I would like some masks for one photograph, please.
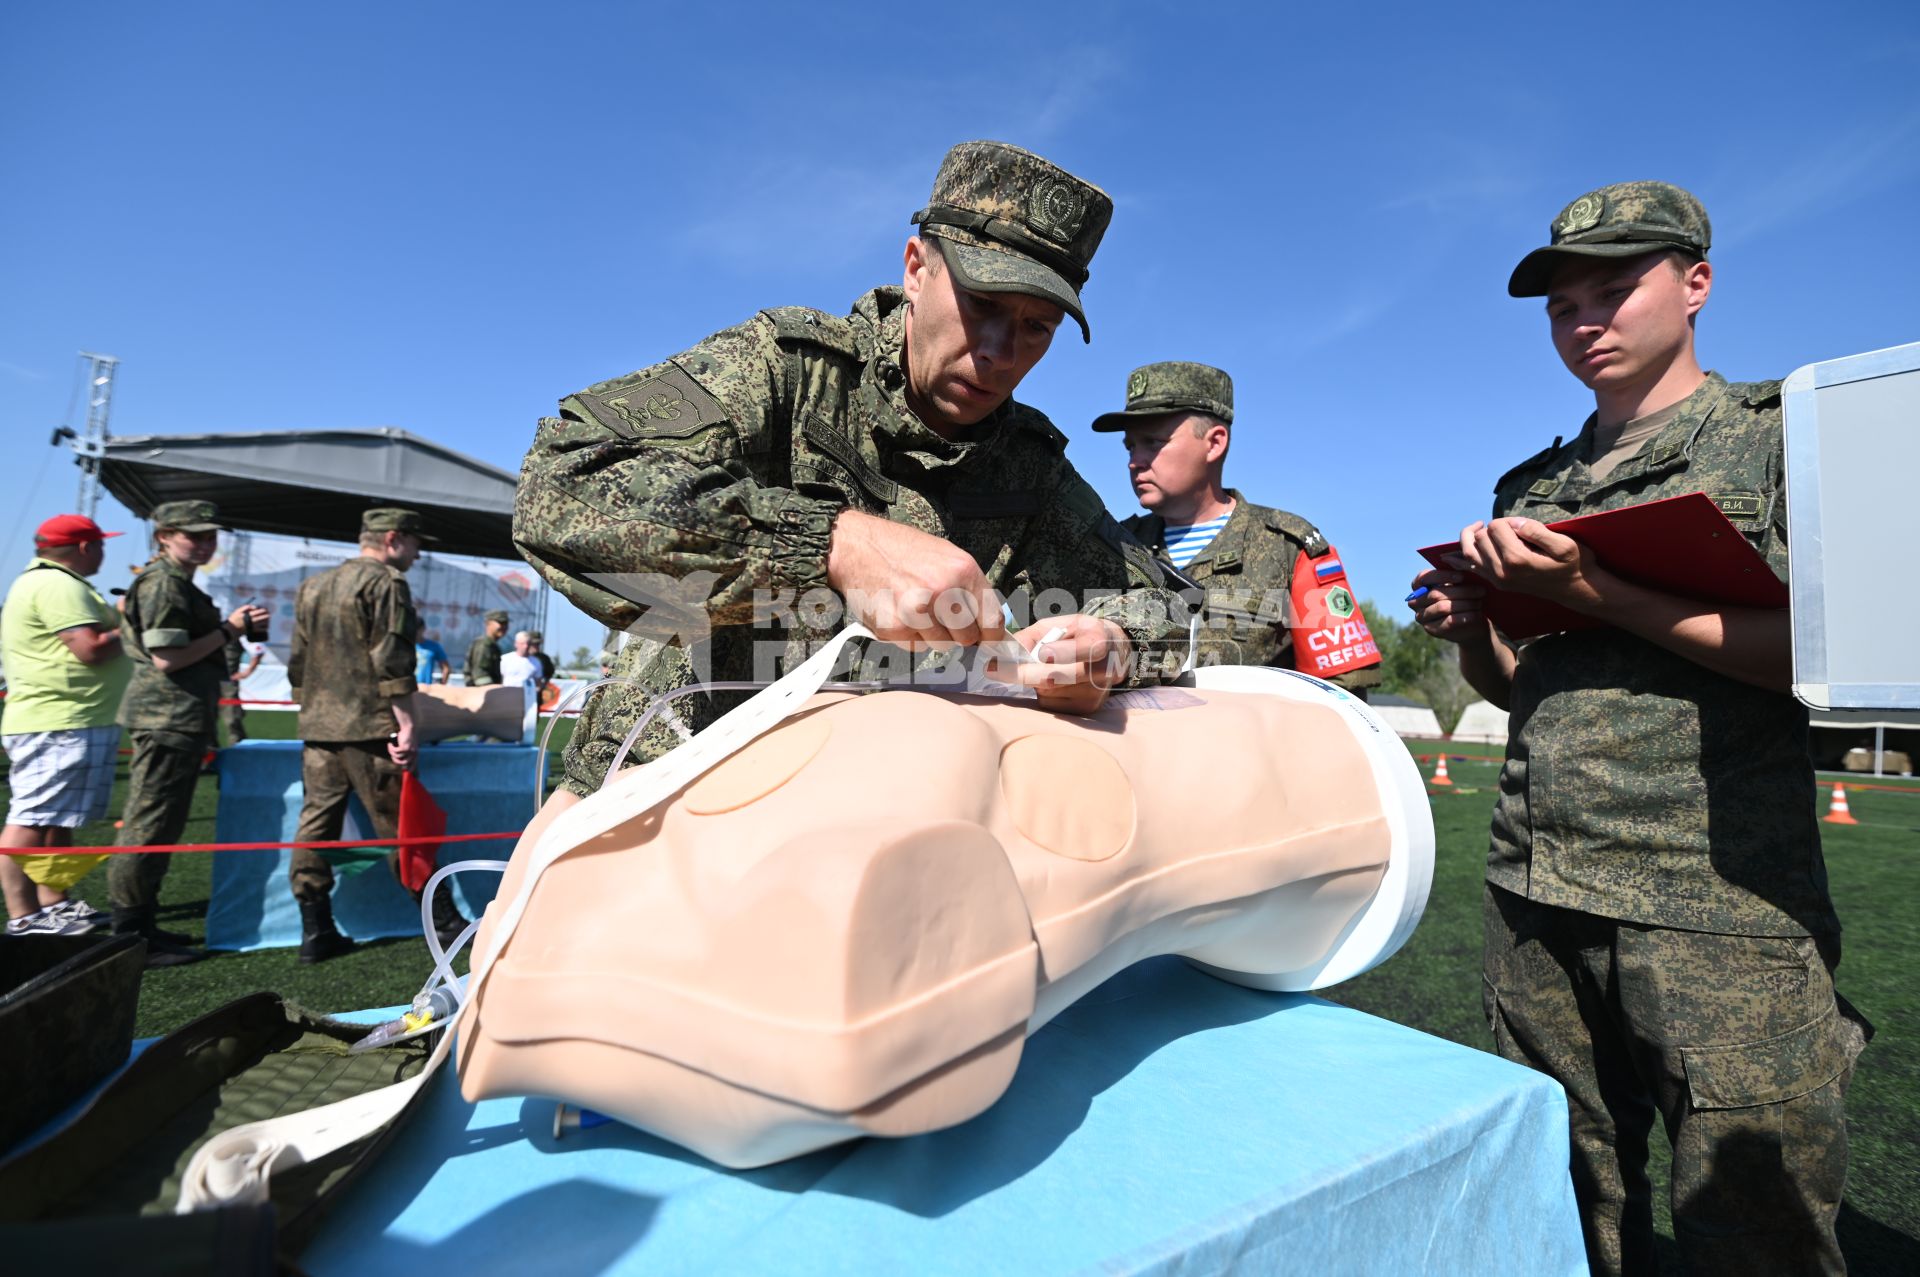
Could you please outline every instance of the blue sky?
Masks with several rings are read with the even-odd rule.
[[[977,136],[1019,142],[1106,188],[1118,207],[1085,295],[1095,342],[1059,341],[1020,392],[1070,435],[1072,458],[1120,516],[1134,511],[1118,443],[1086,424],[1121,402],[1126,371],[1142,361],[1184,357],[1225,366],[1237,381],[1238,422],[1228,478],[1250,497],[1315,519],[1342,550],[1360,594],[1397,601],[1418,564],[1413,550],[1484,514],[1497,474],[1581,424],[1591,400],[1552,356],[1539,304],[1505,297],[1505,276],[1565,202],[1597,184],[1652,176],[1690,187],[1714,218],[1716,290],[1699,328],[1703,361],[1737,379],[1780,377],[1803,363],[1920,339],[1920,5],[1674,4],[1607,27],[1594,7],[1238,4],[711,5],[414,3],[172,4],[8,5],[0,15],[0,422],[14,447],[0,477],[2,551],[23,561],[37,520],[72,507],[75,472],[44,440],[65,415],[79,348],[121,357],[112,427],[123,434],[394,425],[515,469],[539,417],[570,390],[651,363],[767,306],[801,303],[839,311],[873,284],[898,282],[900,248],[946,146]],[[561,603],[549,639],[564,652],[598,633]],[[123,576],[127,537],[102,580]]]

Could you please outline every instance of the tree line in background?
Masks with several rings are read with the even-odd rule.
[[[1366,599],[1361,605],[1370,630],[1382,654],[1382,692],[1402,696],[1432,708],[1443,731],[1451,734],[1465,708],[1479,698],[1460,672],[1457,646],[1431,637],[1413,621],[1396,622],[1393,610]]]

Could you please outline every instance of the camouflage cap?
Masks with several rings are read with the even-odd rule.
[[[1711,242],[1711,225],[1702,204],[1688,191],[1664,182],[1644,181],[1613,184],[1588,193],[1566,206],[1551,223],[1549,245],[1529,253],[1513,271],[1507,289],[1513,297],[1545,296],[1554,272],[1567,256],[1626,258],[1660,250],[1683,249],[1705,258]]]
[[[537,630],[527,631],[527,638],[530,643],[544,643],[544,638],[543,633]]]
[[[1165,361],[1137,367],[1128,375],[1126,409],[1096,417],[1091,429],[1104,432],[1123,431],[1140,419],[1176,412],[1198,412],[1208,414],[1230,424],[1233,419],[1233,395],[1231,377],[1224,371],[1207,365],[1182,361]]]
[[[154,507],[149,516],[155,530],[173,530],[187,533],[228,530],[228,525],[221,522],[217,508],[213,502],[204,500],[184,500],[162,503]]]
[[[944,241],[943,258],[964,288],[979,292],[1018,292],[1056,303],[1075,318],[1088,342],[1091,336],[1078,293],[1088,279],[1088,267],[1110,221],[1114,204],[1104,192],[1028,151],[1000,142],[976,141],[954,145],[943,160],[927,205],[910,219],[925,233]]]
[[[483,620],[505,624],[509,624],[512,616],[506,611],[497,609],[486,612]]]
[[[396,507],[376,507],[364,511],[361,522],[361,533],[372,533],[395,531],[409,533],[424,541],[438,540],[424,531],[425,521],[417,511]]]

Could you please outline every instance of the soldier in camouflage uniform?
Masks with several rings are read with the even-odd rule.
[[[1066,459],[1064,435],[1010,395],[1068,314],[1088,337],[1079,293],[1113,208],[1106,194],[1031,153],[1004,144],[973,141],[948,152],[904,252],[904,287],[871,290],[843,317],[798,307],[767,310],[667,361],[571,395],[541,426],[521,472],[514,528],[520,551],[558,591],[604,624],[630,632],[613,671],[638,683],[592,699],[566,753],[564,786],[577,796],[598,788],[628,730],[653,695],[699,678],[770,678],[854,618],[886,640],[974,643],[1004,635],[997,593],[1016,596],[1015,612],[1038,594],[1067,592],[1073,603],[1032,630],[1062,629],[1037,666],[1018,667],[1047,703],[1072,710],[1096,707],[1117,679],[1160,677],[1171,601],[1149,556],[1121,531]],[[654,758],[743,699],[723,693],[678,700],[636,745],[633,761]]]
[[[230,746],[247,740],[244,705],[240,704],[240,683],[252,675],[262,661],[263,649],[257,648],[252,652],[250,660],[240,640],[236,638],[224,645],[223,658],[229,677],[219,685],[220,715]]]
[[[1732,1274],[1838,1272],[1845,1268],[1833,1233],[1848,1159],[1843,1099],[1855,1057],[1871,1030],[1832,985],[1841,943],[1821,855],[1805,711],[1791,696],[1788,614],[1701,603],[1627,583],[1542,522],[1705,491],[1783,579],[1788,572],[1779,383],[1730,384],[1695,361],[1692,323],[1711,290],[1708,217],[1691,194],[1660,182],[1610,186],[1576,199],[1553,221],[1550,245],[1529,255],[1512,274],[1511,295],[1543,296],[1560,358],[1595,393],[1596,411],[1571,442],[1557,441],[1498,481],[1492,522],[1469,525],[1452,565],[1417,576],[1416,615],[1428,631],[1461,644],[1462,671],[1488,699],[1511,709],[1511,736],[1494,817],[1485,906],[1487,1011],[1499,1051],[1559,1079],[1571,1103],[1574,1179],[1595,1272],[1653,1271],[1647,1143],[1657,1113],[1673,1144],[1672,1221],[1689,1272]],[[1551,599],[1606,623],[1512,645],[1486,622],[1482,582]]]
[[[412,704],[416,688],[413,639],[417,621],[405,576],[428,538],[420,514],[406,508],[367,509],[361,521],[360,555],[302,582],[297,595],[288,674],[298,702],[304,797],[295,841],[332,841],[341,837],[350,795],[358,795],[379,839],[397,836],[402,777],[416,758]],[[338,932],[331,910],[334,871],[322,852],[294,849],[289,880],[302,917],[301,964],[318,963],[353,949],[353,942]],[[434,899],[435,926],[443,941],[454,938],[463,925],[445,883]]]
[[[502,655],[497,641],[504,636],[511,619],[509,613],[503,610],[494,610],[485,614],[483,634],[475,638],[470,645],[465,659],[464,674],[465,685],[474,687],[496,685],[502,682]]]
[[[1266,665],[1311,673],[1359,693],[1380,683],[1380,655],[1353,594],[1338,553],[1314,525],[1289,512],[1255,505],[1224,484],[1224,467],[1234,415],[1232,380],[1226,372],[1203,364],[1171,360],[1138,367],[1128,376],[1126,408],[1094,419],[1095,432],[1123,432],[1134,493],[1150,513],[1124,519],[1123,526],[1195,587],[1189,605],[1204,605],[1197,662]],[[1191,545],[1169,546],[1168,529],[1206,525],[1224,515],[1227,522],[1194,554]]]
[[[119,716],[132,747],[128,787],[117,844],[123,846],[177,844],[188,818],[203,759],[215,743],[218,693],[227,671],[225,647],[250,625],[264,624],[268,615],[262,607],[242,606],[223,618],[208,595],[194,584],[194,571],[213,557],[221,525],[213,502],[194,500],[163,503],[152,510],[157,553],[136,575],[123,600],[121,623],[124,646],[135,665]],[[140,934],[148,940],[148,965],[178,965],[204,956],[186,935],[160,929],[154,923],[160,887],[171,858],[166,853],[114,855],[108,868],[114,932]]]

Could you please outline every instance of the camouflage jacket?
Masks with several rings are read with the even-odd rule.
[[[302,582],[297,593],[288,675],[295,699],[300,702],[298,729],[301,740],[327,742],[382,740],[396,731],[391,701],[415,692],[414,611],[403,572],[367,557],[356,557]]]
[[[1180,572],[1207,592],[1205,611],[1199,633],[1200,664],[1232,663],[1296,668],[1290,595],[1297,558],[1303,550],[1312,560],[1332,554],[1332,546],[1314,525],[1288,512],[1255,505],[1230,488],[1236,506],[1217,536]],[[1122,525],[1155,554],[1165,556],[1165,520],[1155,513],[1126,518]],[[1353,690],[1377,686],[1382,677],[1377,663],[1335,676],[1330,681]]]
[[[470,645],[465,658],[464,677],[467,686],[486,686],[499,684],[502,680],[501,663],[501,653],[496,641],[483,634],[474,639]]]
[[[221,628],[223,619],[211,598],[193,582],[193,572],[160,553],[146,563],[127,589],[121,621],[123,646],[134,662],[132,676],[119,713],[119,723],[128,729],[170,731],[192,736],[213,736],[221,685],[228,678],[224,647],[215,647],[191,666],[164,673],[154,665],[150,649],[180,647]]]
[[[567,784],[582,794],[598,787],[627,729],[652,695],[694,679],[773,678],[841,627],[842,602],[826,582],[831,523],[847,507],[939,534],[973,555],[994,587],[1015,597],[1014,609],[1057,606],[1111,619],[1127,631],[1141,660],[1136,681],[1166,677],[1178,664],[1168,619],[1171,601],[1148,554],[1122,532],[1065,457],[1066,438],[1039,412],[1010,400],[959,442],[942,439],[907,406],[902,358],[904,303],[899,288],[868,292],[844,318],[800,307],[765,311],[668,361],[570,396],[540,428],[521,472],[515,515],[516,544],[551,585],[594,618],[629,635],[613,674],[638,681],[636,690],[610,689],[592,698],[567,754]],[[683,698],[673,709],[681,728],[698,730],[741,699],[737,693]],[[658,756],[681,739],[669,722],[657,721],[635,748],[635,762]],[[859,676],[898,676],[900,650],[875,644]]]
[[[1818,833],[1806,710],[1791,697],[1726,678],[1625,631],[1610,627],[1545,635],[1521,645],[1511,695],[1510,740],[1492,827],[1488,881],[1533,900],[1626,921],[1716,933],[1783,936],[1837,932]],[[1588,473],[1593,418],[1573,441],[1547,449],[1502,477],[1496,488],[1493,516],[1520,515],[1548,521],[1695,492],[1707,493],[1783,579],[1788,572],[1779,382],[1730,385],[1712,373],[1671,422],[1600,483]]]

